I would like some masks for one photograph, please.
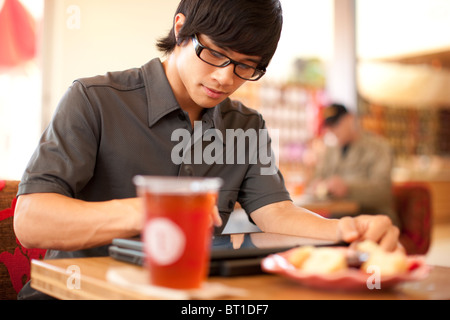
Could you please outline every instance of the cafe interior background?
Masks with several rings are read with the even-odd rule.
[[[279,48],[265,76],[261,81],[244,85],[234,96],[264,115],[269,129],[279,129],[278,159],[289,188],[295,196],[304,192],[304,179],[311,171],[312,152],[320,132],[320,109],[330,101],[342,102],[359,115],[363,128],[384,136],[389,140],[396,155],[396,161],[392,176],[394,182],[417,181],[426,183],[432,194],[432,245],[427,255],[430,264],[450,265],[450,125],[450,4],[448,0],[282,0],[285,22]],[[74,79],[140,66],[160,54],[155,47],[155,41],[170,29],[178,0],[0,0],[0,91],[0,180],[19,180],[30,156],[64,92]]]

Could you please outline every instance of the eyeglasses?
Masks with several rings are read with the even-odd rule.
[[[199,42],[197,35],[192,36],[195,51],[197,55],[201,60],[210,65],[221,68],[226,67],[231,64],[235,65],[234,66],[234,73],[240,78],[244,80],[252,81],[256,81],[260,79],[265,74],[266,70],[264,69],[259,69],[236,61],[214,50],[204,46]]]

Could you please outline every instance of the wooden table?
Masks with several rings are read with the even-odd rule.
[[[427,299],[431,300],[450,299],[450,268],[444,267],[433,267],[431,272],[427,279],[416,282],[410,282],[402,284],[390,290],[369,290],[361,292],[350,292],[328,291],[304,287],[288,279],[275,275],[264,274],[260,275],[227,278],[217,277],[210,278],[208,281],[212,283],[219,283],[232,288],[245,288],[245,296],[228,296],[223,298],[227,300],[333,300],[349,300],[353,299],[366,300],[404,300]],[[112,283],[107,280],[107,274],[112,268],[125,267],[138,273],[144,270],[140,267],[117,261],[109,257],[94,258],[64,259],[57,260],[33,261],[31,271],[32,287],[59,299],[92,299],[111,300],[116,299],[121,300],[154,299],[156,298]],[[77,270],[80,277],[74,283],[71,279]]]

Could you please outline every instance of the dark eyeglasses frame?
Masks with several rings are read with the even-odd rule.
[[[244,80],[249,81],[256,81],[260,79],[265,75],[266,71],[265,69],[259,69],[248,65],[243,63],[238,62],[219,52],[213,49],[209,48],[205,46],[200,43],[196,34],[192,38],[194,46],[195,52],[199,59],[208,64],[213,66],[223,68],[229,66],[227,65],[233,64],[234,68],[233,70],[235,75]],[[220,65],[213,64],[201,58],[201,52],[204,50],[208,50],[214,53],[222,56],[228,60],[228,61]],[[254,70],[254,74],[257,73],[258,75],[256,78],[252,79],[245,78],[241,76],[236,72],[236,67],[239,65],[244,66]]]

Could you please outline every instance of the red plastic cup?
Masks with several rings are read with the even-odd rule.
[[[149,272],[151,285],[179,289],[191,289],[200,288],[208,276],[212,233],[212,212],[215,206],[222,180],[218,178],[153,177],[149,176],[139,176],[134,179],[139,195],[144,200],[145,216],[144,229],[142,233],[146,258],[145,265]]]

